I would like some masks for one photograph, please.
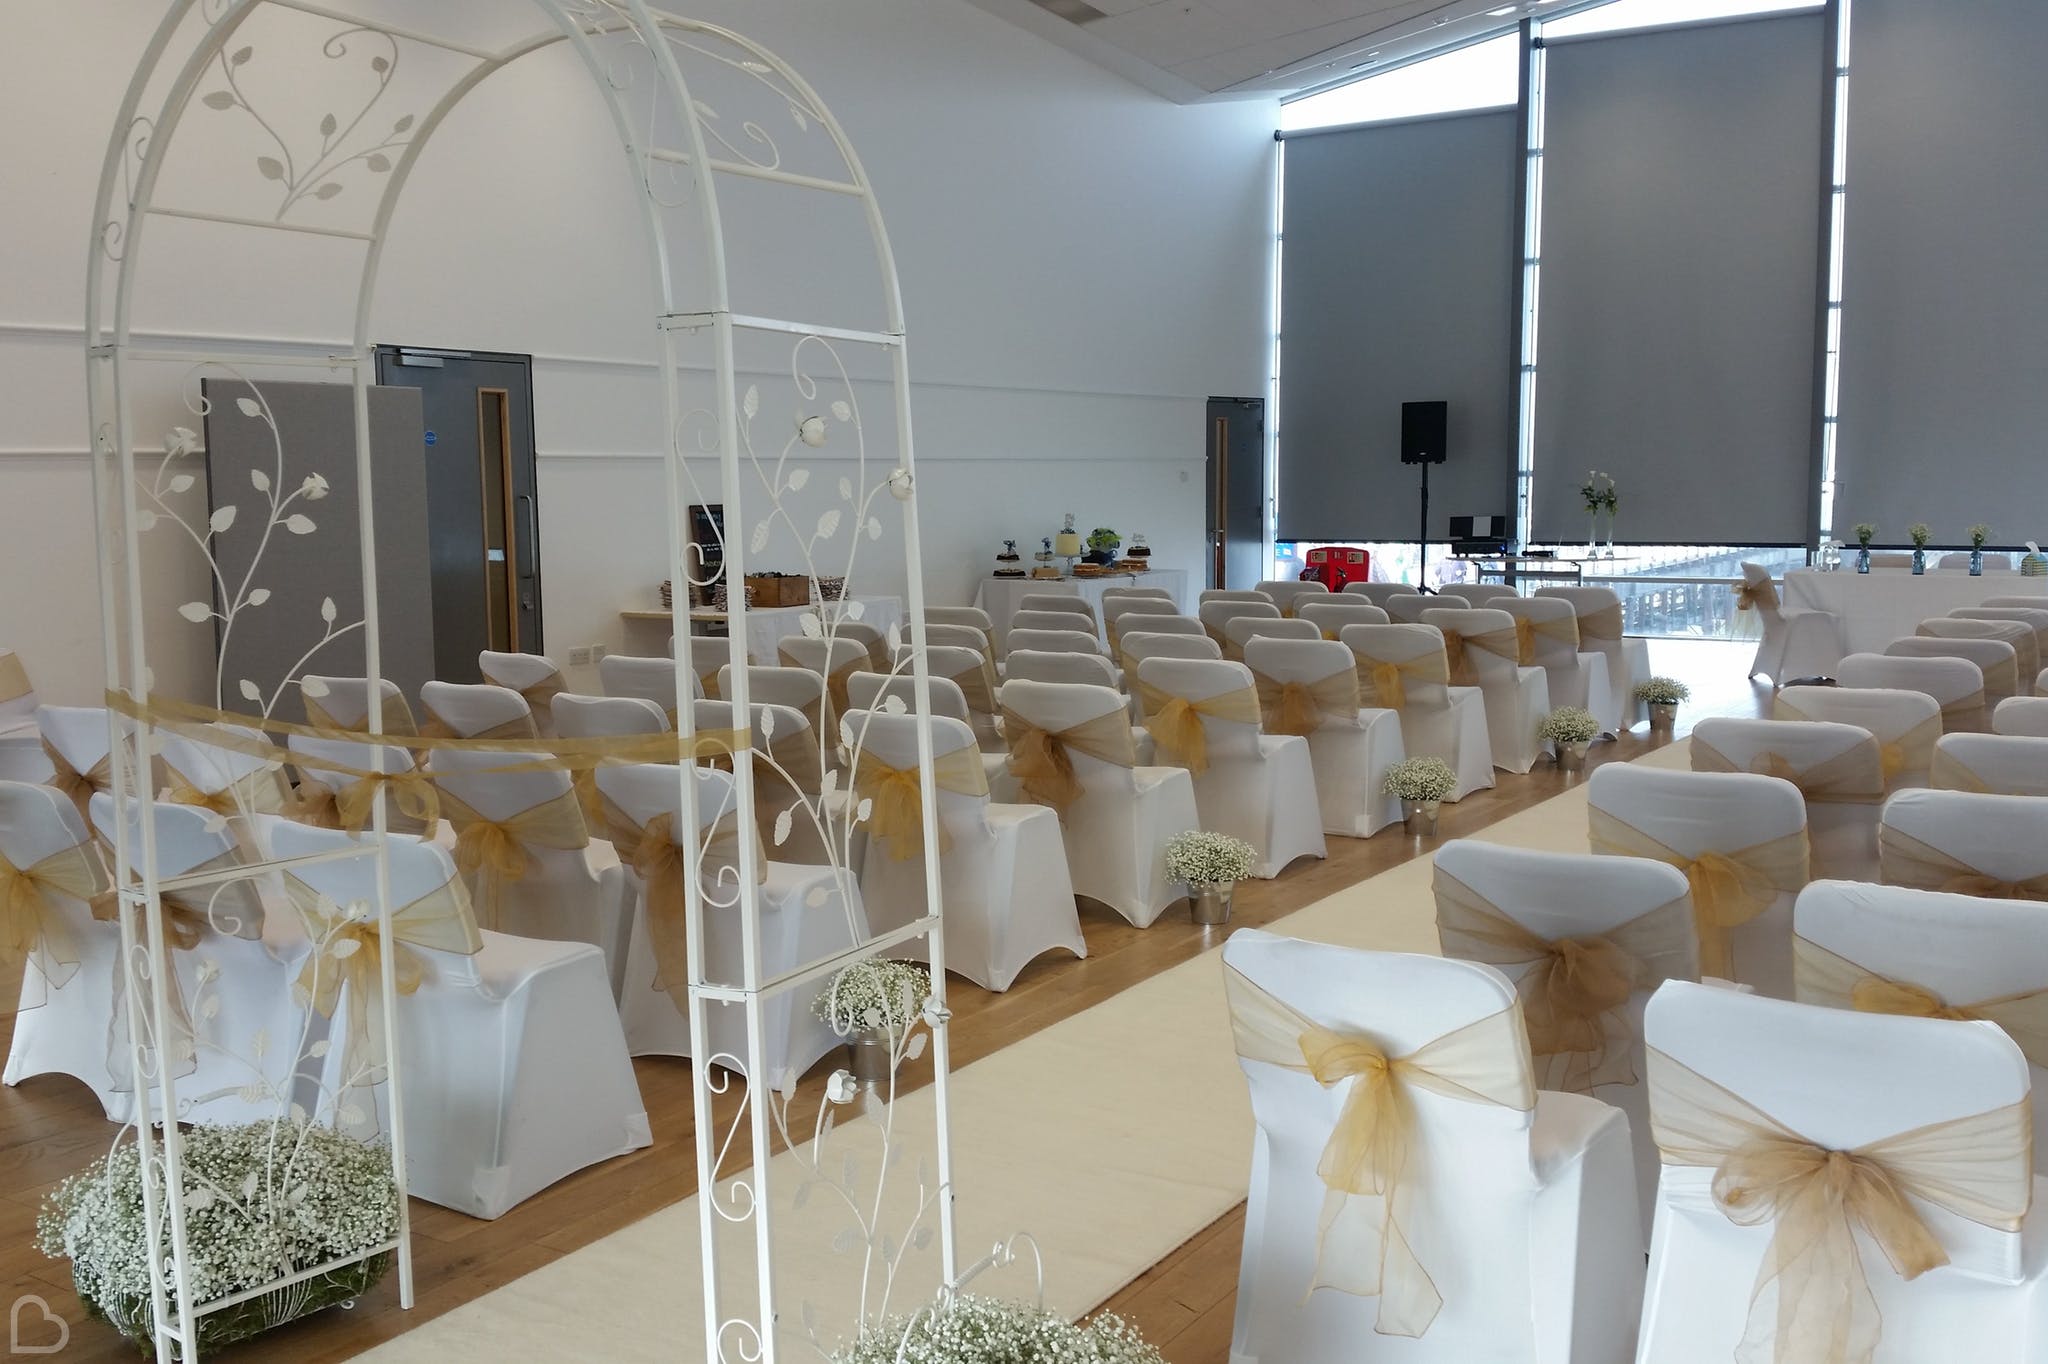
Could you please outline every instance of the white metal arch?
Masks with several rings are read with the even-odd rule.
[[[729,507],[746,504],[735,336],[752,332],[879,347],[890,359],[897,446],[887,486],[901,504],[911,663],[920,714],[930,715],[904,321],[895,262],[870,180],[848,136],[814,89],[787,63],[735,31],[652,8],[643,0],[533,0],[548,27],[496,50],[347,12],[347,0],[171,0],[123,97],[106,152],[96,201],[87,273],[88,398],[102,566],[103,639],[109,691],[144,701],[152,693],[139,520],[129,492],[137,478],[131,366],[146,359],[203,366],[296,364],[349,371],[353,389],[367,676],[381,677],[368,415],[376,292],[391,220],[425,148],[460,102],[497,71],[561,42],[575,50],[604,101],[637,188],[654,322],[661,336],[671,578],[689,582],[678,336],[708,333],[715,357],[716,428],[723,497]],[[337,39],[368,32],[467,56],[473,63],[417,121],[387,176],[368,226],[360,231],[285,221],[291,200],[272,222],[181,208],[172,215],[234,232],[267,229],[357,239],[365,245],[347,353],[294,358],[259,345],[188,351],[135,345],[132,314],[149,219],[173,211],[155,200],[166,159],[206,75],[250,17],[264,8],[289,11],[338,24]],[[731,175],[857,198],[863,205],[883,302],[881,324],[865,331],[737,312],[729,290],[718,181]],[[755,829],[752,765],[735,765],[742,866],[737,905],[746,925],[740,980],[706,979],[698,850],[692,848],[688,892],[691,1054],[705,1057],[707,1005],[739,1006],[748,1021],[744,1073],[764,1090],[763,999],[816,982],[835,966],[922,937],[928,939],[937,1004],[931,1015],[938,1104],[938,1223],[944,1283],[957,1282],[946,1109],[948,1065],[935,801],[923,802],[928,914],[832,960],[772,979],[760,959],[760,908],[751,870],[766,855]],[[706,1351],[712,1359],[776,1360],[776,1299],[766,1170],[775,1138],[766,1097],[745,1107],[752,1164],[730,1202],[752,1216],[756,1300],[739,1316],[720,1302],[717,1223],[748,1220],[722,1210],[715,1174],[722,1147],[703,1065],[695,1076]],[[110,735],[119,826],[116,847],[123,951],[131,993],[149,1007],[131,1013],[131,1056],[141,1076],[150,1037],[169,1036],[168,974],[148,764],[131,762],[118,728]],[[734,64],[775,94],[802,102],[844,162],[843,180],[798,173],[740,155],[715,156],[684,72],[690,54]],[[183,1200],[160,1201],[143,1181],[148,1232],[168,1252],[151,1266],[160,1358],[194,1340],[200,1305],[188,1293]],[[678,299],[665,206],[650,180],[656,165],[687,174],[707,297]],[[136,1135],[146,1159],[161,1159],[165,1189],[182,1188],[176,1077],[163,1072],[152,1091],[166,1135],[157,1157],[147,1120]],[[642,128],[616,74],[619,47],[648,56],[660,85]],[[686,734],[691,726],[688,593],[675,603],[677,714]],[[394,1171],[403,1192],[406,1160],[397,1048],[391,1048],[389,1086]],[[391,903],[383,848],[389,817],[381,792],[374,809],[380,931],[389,942]],[[412,1305],[410,1244],[402,1223],[396,1246],[402,1305]],[[393,954],[381,953],[386,1035],[395,1035]],[[725,545],[725,571],[735,583],[745,575],[746,536],[732,534]],[[917,738],[921,780],[933,791],[932,735],[926,723]],[[745,668],[734,670],[734,713],[748,713]],[[159,107],[145,115],[145,98],[166,73],[171,81]],[[369,733],[385,732],[377,690],[370,688]],[[735,592],[731,634],[744,638],[745,600]],[[694,819],[696,787],[683,770],[684,814]],[[139,842],[130,847],[128,811],[140,807]],[[714,57],[703,42],[730,46],[743,61]],[[665,117],[681,145],[664,146],[658,134]]]

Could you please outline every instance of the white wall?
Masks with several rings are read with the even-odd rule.
[[[1030,541],[1057,528],[1062,513],[1148,535],[1164,565],[1201,570],[1203,398],[1260,391],[1264,379],[1274,106],[1262,101],[1178,107],[956,0],[787,0],[772,6],[718,3],[691,11],[747,31],[806,73],[860,148],[890,226],[908,317],[927,585],[935,601],[965,601],[1004,536]],[[559,656],[576,644],[623,644],[619,608],[651,604],[666,556],[659,389],[639,227],[616,138],[574,57],[558,47],[482,85],[433,141],[394,221],[378,299],[376,340],[534,353],[548,646]],[[121,87],[161,7],[146,0],[101,0],[90,6],[13,7],[0,26],[9,50],[35,54],[0,85],[0,195],[10,267],[0,279],[0,358],[10,419],[0,438],[0,542],[9,588],[0,594],[0,645],[17,649],[50,699],[87,701],[100,686],[80,335],[86,238],[94,181]],[[170,334],[231,334],[330,344],[348,335],[351,246],[254,240],[231,260],[196,248],[199,232],[153,225],[138,327]],[[733,244],[734,277],[760,297],[830,315],[869,300],[872,273],[828,250],[806,257],[804,229],[822,239],[843,225],[770,218]],[[174,375],[157,376],[139,403],[138,442],[180,420]],[[194,192],[236,194],[257,178],[234,156],[183,171]],[[190,690],[207,665],[196,633],[179,661],[157,661],[160,686]],[[168,605],[202,588],[190,554],[150,575]],[[764,372],[763,433],[779,441],[789,379]],[[500,38],[506,6],[484,5]]]

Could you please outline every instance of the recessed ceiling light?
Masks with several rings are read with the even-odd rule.
[[[1505,5],[1486,11],[1487,17],[1501,17],[1515,13],[1519,7],[1515,5]]]

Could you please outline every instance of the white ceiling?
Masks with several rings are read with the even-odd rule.
[[[1190,101],[1222,96],[1276,96],[1296,93],[1513,26],[1524,13],[1555,10],[1567,0],[971,0],[971,2],[1177,100]]]

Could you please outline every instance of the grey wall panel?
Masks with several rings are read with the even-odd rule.
[[[1969,523],[1987,521],[2001,544],[2048,538],[2048,268],[2043,267],[2048,238],[2048,5],[2039,0],[1855,0],[1849,70],[1847,186],[1836,530],[1871,520],[1887,542],[1901,542],[1906,524],[1925,520],[1944,543],[1960,542]]]
[[[1533,534],[1541,541],[1582,539],[1589,523],[1577,490],[1592,467],[1612,474],[1620,486],[1619,538],[1644,543],[1758,544],[1802,542],[1811,518],[1815,317],[1821,243],[1825,32],[1820,14],[1800,15],[1554,42],[1547,53]]]
[[[261,606],[243,608],[225,642],[225,709],[256,711],[262,707],[241,697],[237,683],[247,677],[267,699],[284,677],[304,674],[361,675],[366,662],[360,628],[324,644],[294,673],[294,665],[323,638],[322,599],[333,597],[341,625],[363,617],[352,387],[342,384],[261,381],[259,388],[276,422],[276,438],[261,419],[243,414],[236,400],[252,393],[247,384],[207,380],[206,438],[210,497],[215,508],[236,505],[235,522],[213,538],[215,556],[230,591],[237,590],[256,561],[250,584],[272,593]],[[420,685],[433,677],[432,587],[428,556],[422,405],[417,389],[377,386],[369,390],[382,676],[396,683],[416,706]],[[288,512],[307,515],[315,529],[302,535],[277,527],[257,556],[270,511],[268,495],[255,489],[251,470],[258,470],[287,495],[316,472],[329,484],[326,498],[294,502]],[[289,692],[273,713],[280,719],[301,719],[299,700]]]
[[[1513,284],[1519,253],[1516,122],[1513,111],[1488,111],[1289,138],[1285,150],[1277,533],[1281,539],[1412,540],[1416,534],[1418,470],[1399,464],[1400,404],[1407,399],[1449,402],[1449,463],[1431,471],[1431,537],[1447,536],[1449,515],[1512,513],[1515,433]]]

